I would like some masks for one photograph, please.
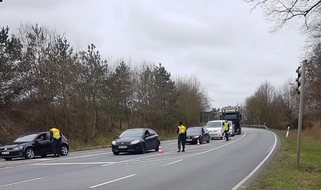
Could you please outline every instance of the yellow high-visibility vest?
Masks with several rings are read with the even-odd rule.
[[[178,125],[179,133],[180,134],[187,132],[186,131],[186,127],[184,125],[180,125],[179,127]]]
[[[52,128],[51,130],[53,133],[53,138],[58,139],[61,137],[60,134],[60,133],[59,129],[55,128]]]
[[[229,125],[228,127],[229,123],[228,122],[224,122],[224,130],[229,130]]]

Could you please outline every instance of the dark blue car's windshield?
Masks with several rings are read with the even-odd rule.
[[[141,137],[143,133],[143,129],[130,129],[132,130],[127,130],[123,132],[120,136],[121,137]]]
[[[18,138],[13,142],[24,142],[33,141],[33,139],[38,135],[36,134],[32,134],[28,135],[25,135]]]

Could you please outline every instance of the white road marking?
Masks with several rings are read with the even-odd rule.
[[[184,161],[182,159],[175,161],[164,165],[161,167],[165,167],[179,162]]]
[[[241,185],[247,181],[253,174],[254,176],[254,174],[266,161],[270,156],[276,147],[277,142],[277,138],[275,134],[275,133],[272,132],[274,136],[274,144],[272,150],[270,152],[260,164],[247,176],[241,181],[232,189],[230,190],[236,190],[241,187]]]
[[[52,166],[67,165],[102,165],[100,164],[109,165],[117,163],[115,162],[81,162],[77,163],[78,162],[74,163],[38,163],[32,164],[30,165],[43,166]]]
[[[160,158],[158,154],[153,154],[155,155],[141,157],[115,162],[115,164],[126,164],[139,163],[143,163],[159,161],[164,161],[169,160],[178,159],[196,156],[208,153],[224,147],[229,145],[235,143],[243,138],[247,135],[246,131],[245,134],[243,136],[236,140],[225,142],[227,141],[222,141],[223,145],[210,149],[206,149],[203,151],[195,153],[189,154],[188,155],[188,150],[184,153],[178,153],[175,151],[170,151],[173,152],[175,154],[177,154],[177,156],[171,157],[165,157]],[[142,159],[150,157],[158,157],[154,159],[145,160],[142,160]],[[204,144],[203,146],[207,145],[209,146],[211,144]],[[199,147],[196,147],[194,148],[199,150]],[[102,165],[105,166],[109,166],[107,165]]]
[[[155,154],[151,155],[143,156],[140,157],[129,159],[121,161],[115,162],[116,163],[121,163],[126,162],[124,163],[131,162],[138,160],[147,158],[159,156]],[[104,166],[102,167],[108,166],[111,164],[106,164],[101,166]]]
[[[48,158],[40,158],[36,160],[39,161],[49,161],[53,159]]]
[[[13,183],[2,185],[1,184],[0,189],[4,187],[12,186],[15,185],[23,183],[25,183],[37,180],[42,179],[42,177],[38,177],[40,178],[36,178],[27,180],[25,180]]]
[[[90,189],[102,186],[108,184],[122,180],[124,180],[124,179],[132,177],[136,175],[137,174],[133,174],[131,175],[130,175],[123,177],[110,181],[99,184],[89,187]]]
[[[121,161],[113,162],[87,162],[75,163],[71,162],[67,163],[59,162],[61,163],[56,163],[50,162],[57,159],[51,159],[42,163],[37,163],[31,164],[29,165],[45,166],[56,165],[54,166],[65,165],[101,165],[104,167],[109,166],[115,164],[121,164],[138,163],[149,162],[162,161],[169,160],[178,159],[195,156],[208,153],[226,146],[230,144],[235,143],[240,140],[246,136],[246,131],[245,134],[240,138],[234,141],[226,142],[224,140],[224,144],[220,146],[210,149],[201,150],[201,152],[194,153],[190,154],[179,154],[176,156],[169,158],[159,158],[159,154],[155,154],[138,157]],[[66,158],[63,160],[70,160],[80,158],[90,157],[104,155],[110,153],[106,153],[102,151],[97,151],[96,154],[91,154],[87,155],[77,156]],[[151,157],[155,157],[155,159],[144,160],[144,159],[149,158],[153,158]],[[200,147],[195,147],[194,149],[200,150]],[[208,146],[211,144],[205,144],[201,146]],[[175,153],[173,154],[177,154],[176,151],[169,151]],[[192,148],[190,153],[193,152]]]
[[[91,154],[79,156],[70,157],[66,158],[67,160],[72,159],[85,158],[90,157],[104,155],[109,153],[98,153],[96,154]]]

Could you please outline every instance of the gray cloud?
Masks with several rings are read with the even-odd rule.
[[[262,12],[258,9],[251,13],[249,5],[242,0],[224,1],[200,0],[196,1],[192,0],[102,0],[58,0],[54,1],[32,0],[25,1],[17,0],[4,0],[0,5],[0,23],[3,27],[7,25],[14,30],[21,24],[28,23],[32,24],[36,23],[55,29],[60,33],[64,33],[72,43],[86,45],[93,42],[105,57],[131,59],[133,63],[138,64],[145,60],[158,64],[162,63],[173,76],[196,76],[213,101],[212,107],[220,107],[228,105],[242,104],[247,97],[253,94],[259,85],[267,81],[276,87],[280,87],[290,77],[294,77],[296,68],[301,60],[300,55],[304,53],[302,48],[304,39],[298,32],[290,29],[284,29],[274,34],[269,33],[269,23],[263,19]]]

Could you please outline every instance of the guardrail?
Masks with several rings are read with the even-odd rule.
[[[243,127],[256,128],[263,128],[267,129],[269,128],[265,125],[240,125]]]

